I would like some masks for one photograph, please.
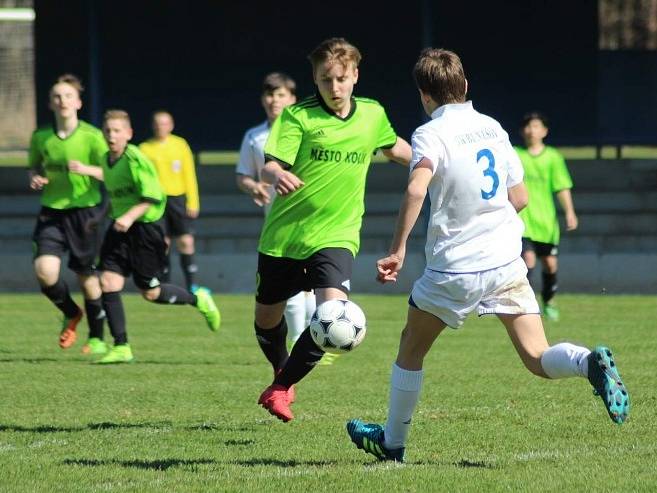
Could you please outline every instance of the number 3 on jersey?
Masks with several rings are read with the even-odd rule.
[[[484,200],[489,200],[495,196],[499,185],[499,178],[498,174],[494,170],[495,163],[495,159],[493,154],[490,150],[485,148],[480,150],[477,154],[476,159],[478,163],[482,159],[488,160],[488,167],[482,172],[485,177],[492,177],[492,187],[490,191],[481,190],[481,195]]]

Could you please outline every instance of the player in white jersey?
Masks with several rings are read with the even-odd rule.
[[[521,359],[529,371],[538,376],[551,379],[580,376],[588,379],[603,401],[611,419],[621,425],[629,413],[629,398],[608,347],[597,347],[594,351],[568,343],[548,346],[535,296],[526,278],[526,267],[520,256],[523,225],[516,212],[527,204],[522,165],[509,142],[507,134],[495,120],[479,113],[465,100],[467,85],[460,59],[454,52],[429,47],[422,52],[413,70],[423,107],[432,120],[418,128],[412,138],[413,155],[408,186],[401,208],[389,255],[376,263],[380,283],[395,282],[403,264],[407,239],[421,209],[428,189],[431,200],[431,215],[428,226],[426,252],[427,265],[423,276],[415,282],[410,298],[407,322],[403,331],[396,361],[392,368],[388,418],[385,426],[352,420],[347,423],[347,431],[357,447],[383,460],[403,461],[406,442],[413,413],[418,401],[423,377],[423,360],[437,337],[446,327],[459,328],[468,314],[476,309],[479,315],[495,314],[504,325]]]
[[[263,82],[263,91],[261,97],[261,102],[267,116],[266,121],[246,131],[240,149],[239,161],[236,168],[236,180],[238,188],[251,196],[257,205],[263,207],[265,214],[269,212],[272,202],[276,195],[273,185],[269,185],[261,180],[261,173],[265,163],[264,154],[264,147],[270,132],[271,125],[285,107],[296,102],[296,84],[292,78],[282,73],[274,72],[267,75]],[[287,300],[285,311],[285,319],[288,331],[287,336],[291,343],[295,342],[308,325],[311,317],[315,310],[315,297],[313,293],[303,291]]]

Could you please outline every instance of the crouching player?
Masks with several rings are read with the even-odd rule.
[[[93,177],[104,182],[110,198],[110,214],[112,221],[103,241],[100,260],[102,299],[108,322],[114,341],[114,348],[97,362],[102,364],[130,362],[134,359],[128,341],[124,310],[120,294],[125,284],[125,278],[132,274],[135,283],[146,300],[162,304],[186,304],[195,306],[205,318],[211,330],[218,330],[220,323],[220,313],[208,291],[200,288],[195,295],[181,287],[170,284],[161,284],[159,278],[166,261],[166,245],[162,228],[157,222],[163,215],[167,199],[162,191],[154,165],[133,145],[128,143],[133,136],[129,115],[123,110],[108,110],[104,116],[103,133],[110,150],[99,168],[75,162],[68,164],[71,171]]]
[[[526,267],[520,255],[523,226],[516,212],[527,204],[527,195],[523,180],[523,168],[508,140],[508,135],[495,120],[474,110],[471,102],[465,100],[467,84],[459,57],[451,51],[428,48],[422,52],[414,68],[414,75],[424,109],[432,119],[417,129],[412,138],[413,153],[409,183],[402,204],[389,255],[376,263],[380,283],[395,281],[404,261],[406,241],[428,190],[431,201],[431,217],[427,233],[426,268],[422,277],[415,282],[410,298],[407,322],[402,334],[397,358],[392,370],[388,417],[385,427],[356,420],[347,422],[347,431],[356,446],[382,460],[402,461],[412,416],[418,401],[423,379],[423,360],[437,337],[447,327],[460,328],[467,314],[477,309],[479,315],[495,314],[504,325],[518,354],[529,371],[538,376],[551,379],[574,377],[586,377],[602,400],[612,420],[619,425],[626,420],[629,410],[629,398],[609,349],[601,346],[593,350],[567,343],[548,346],[536,299],[526,277]]]

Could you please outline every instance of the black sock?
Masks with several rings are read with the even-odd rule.
[[[153,302],[160,304],[169,304],[184,305],[182,304],[196,305],[196,296],[183,288],[172,284],[160,284],[160,296]]]
[[[103,339],[103,329],[105,314],[102,304],[102,298],[97,298],[99,299],[91,300],[85,299],[85,309],[87,316],[87,321],[89,328],[89,338],[96,338]]]
[[[68,318],[72,318],[78,315],[81,311],[70,295],[69,289],[66,283],[60,279],[54,285],[46,287],[41,287],[41,292],[48,297],[63,314]]]
[[[166,254],[165,260],[165,264],[160,275],[159,277],[158,275],[159,280],[163,283],[169,283],[170,281],[171,270],[170,249],[169,249]]]
[[[283,369],[274,379],[274,384],[278,384],[288,388],[302,379],[312,370],[322,357],[324,353],[315,343],[312,338],[309,328],[306,328],[297,341],[294,346],[288,360]]]
[[[557,291],[558,287],[557,282],[557,274],[553,273],[543,272],[542,275],[543,284],[542,291],[542,296],[544,304],[548,304],[555,295]]]
[[[531,287],[534,288],[533,278],[533,274],[535,269],[535,267],[531,267],[533,268],[527,268],[527,278],[529,282]]]
[[[284,316],[280,323],[275,327],[271,329],[263,329],[254,323],[255,333],[260,347],[266,357],[271,364],[275,372],[281,369],[285,364],[288,358],[288,353],[286,344],[287,326]]]
[[[188,290],[191,290],[192,285],[195,284],[195,274],[198,270],[197,266],[194,262],[194,254],[180,254],[180,263],[185,280],[186,286]]]
[[[126,329],[126,323],[125,314],[120,294],[120,292],[107,292],[102,294],[102,306],[105,311],[110,331],[114,339],[114,345],[127,344],[128,341]]]

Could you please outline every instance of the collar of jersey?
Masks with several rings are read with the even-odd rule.
[[[434,119],[443,116],[446,112],[468,111],[473,109],[472,105],[472,101],[467,101],[463,103],[446,104],[438,108],[431,114],[431,118]]]
[[[56,122],[53,118],[52,126],[53,132],[55,136],[55,137],[61,141],[65,141],[71,138],[77,131],[80,127],[81,125],[81,121],[82,120],[78,119],[78,123],[74,130],[67,136],[63,138],[58,135]]]
[[[356,110],[356,99],[352,96],[350,101],[351,105],[350,112],[343,118],[338,115],[326,104],[321,95],[317,91],[316,95],[321,107],[331,116],[337,118],[342,121],[346,121],[352,117]]]

